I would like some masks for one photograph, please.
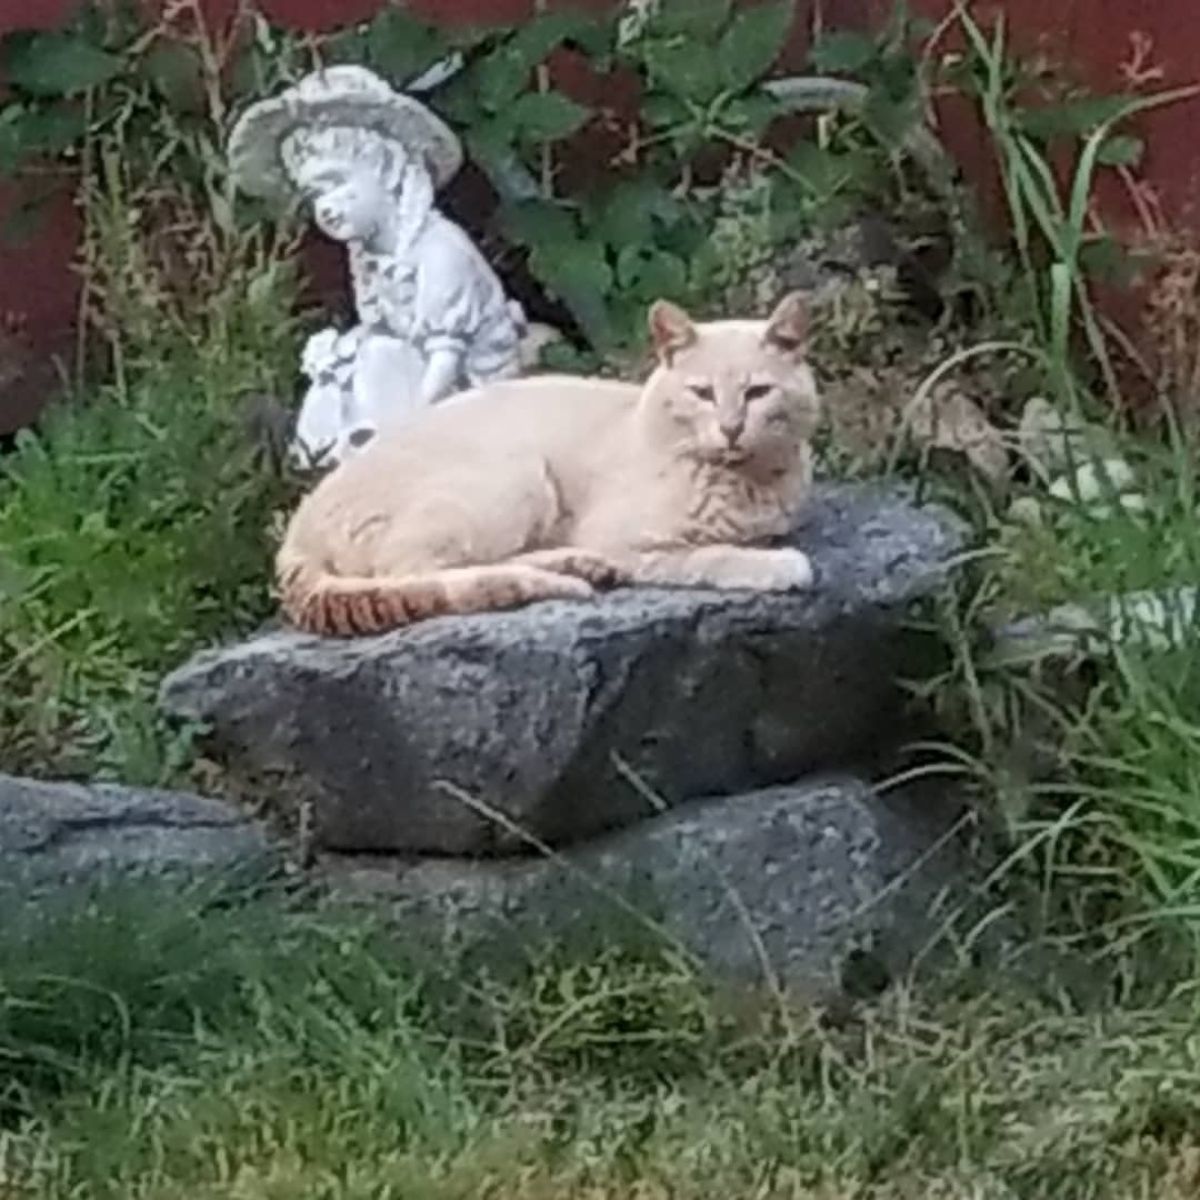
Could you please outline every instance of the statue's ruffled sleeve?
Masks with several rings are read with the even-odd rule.
[[[439,237],[429,239],[418,267],[416,285],[415,334],[428,357],[445,350],[462,357],[485,323],[495,299],[496,283],[464,235],[454,236],[458,231],[451,230]]]

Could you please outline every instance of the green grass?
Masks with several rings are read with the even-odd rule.
[[[712,994],[672,959],[610,951],[583,960],[548,950],[506,983],[444,965],[422,974],[389,938],[336,912],[302,915],[273,901],[201,906],[200,899],[129,891],[72,916],[0,935],[0,1060],[3,1064],[0,1177],[17,1197],[301,1198],[654,1197],[912,1197],[1183,1198],[1200,1184],[1200,1161],[1192,1137],[1200,1112],[1194,1003],[1182,996],[1155,1011],[1089,1015],[1016,993],[961,988],[936,1002],[902,993],[835,1029],[798,1008],[789,1013]]]
[[[970,729],[951,753],[982,785],[985,802],[1001,809],[1010,820],[1015,859],[1034,863],[1044,884],[1068,895],[1074,926],[1121,941],[1164,931],[1194,942],[1200,901],[1200,631],[1172,598],[1174,589],[1193,587],[1200,578],[1200,536],[1192,449],[1177,439],[1114,434],[1114,446],[1133,469],[1145,508],[1128,511],[1109,496],[1094,508],[1052,499],[1036,488],[1043,518],[1037,525],[996,521],[985,527],[978,585],[951,638],[959,649],[957,672],[947,681],[946,706],[956,712],[949,728]],[[1083,605],[1100,614],[1108,598],[1146,592],[1164,594],[1173,622],[1165,637],[1139,620],[1137,607],[1127,607],[1130,627],[1123,638],[1098,637],[1085,655],[1048,654],[1020,664],[994,657],[981,629],[1065,605]]]
[[[15,452],[0,459],[0,769],[67,775],[118,774],[129,782],[154,783],[170,779],[186,756],[185,747],[156,723],[153,701],[159,677],[197,647],[244,630],[269,614],[270,518],[284,496],[284,486],[262,463],[247,420],[245,395],[254,390],[273,392],[290,377],[295,348],[289,275],[263,265],[255,289],[223,296],[220,317],[193,313],[182,329],[163,319],[149,344],[124,347],[122,379],[58,407],[35,433],[23,434]]]

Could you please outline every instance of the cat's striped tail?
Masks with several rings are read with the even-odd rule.
[[[341,577],[305,560],[281,556],[276,567],[280,604],[287,618],[301,631],[325,637],[352,637],[379,634],[437,616],[515,608],[541,599],[583,599],[593,593],[585,581],[520,563],[455,568],[404,577]]]

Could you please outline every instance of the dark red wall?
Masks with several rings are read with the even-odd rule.
[[[1153,87],[1179,86],[1200,79],[1200,0],[1007,0],[989,5],[985,2],[975,5],[980,17],[1002,9],[1019,45],[1030,52],[1044,50],[1082,80],[1108,92],[1121,85],[1124,67],[1133,61],[1137,38],[1144,40],[1152,64],[1163,72]],[[39,347],[61,350],[70,345],[70,330],[78,302],[78,282],[71,267],[78,228],[70,200],[58,200],[35,237],[0,244],[0,329],[12,320],[23,321]],[[1200,230],[1200,100],[1192,100],[1144,117],[1141,123],[1148,145],[1143,172],[1152,195],[1169,223]],[[273,22],[321,30],[365,18],[378,8],[381,0],[258,0],[261,8]],[[815,19],[827,27],[876,21],[891,10],[890,0],[800,0],[794,61],[800,65],[809,27]],[[413,9],[440,21],[472,23],[518,19],[534,10],[534,0],[412,0]],[[992,173],[987,146],[970,114],[961,108],[942,109],[945,136],[970,174],[987,189]],[[0,33],[16,28],[53,27],[73,8],[73,0],[0,0]],[[18,426],[40,402],[38,394],[0,398],[0,432]],[[1106,197],[1108,213],[1130,225],[1133,210],[1119,190]],[[204,0],[211,19],[220,20],[235,11],[238,0]],[[953,0],[916,0],[915,7],[933,17],[943,16]],[[0,185],[0,214],[12,206],[13,187]],[[608,0],[573,0],[601,6]]]

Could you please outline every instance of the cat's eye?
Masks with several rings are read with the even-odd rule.
[[[745,388],[743,395],[743,399],[747,402],[752,402],[764,399],[770,395],[774,390],[773,384],[754,384]]]
[[[694,384],[689,386],[691,391],[700,401],[707,403],[715,403],[716,397],[714,388],[708,385]]]

